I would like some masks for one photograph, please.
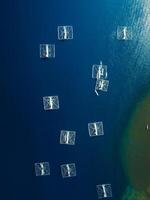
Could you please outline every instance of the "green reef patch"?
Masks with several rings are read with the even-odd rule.
[[[137,103],[129,121],[128,125],[123,138],[121,148],[121,156],[124,170],[129,183],[129,186],[125,192],[123,196],[122,200],[150,200],[150,94],[147,94],[146,96]]]

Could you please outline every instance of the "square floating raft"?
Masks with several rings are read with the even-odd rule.
[[[88,123],[88,129],[90,138],[91,137],[97,136],[101,136],[104,135],[103,122],[94,122],[92,123]]]
[[[95,79],[107,79],[107,66],[106,65],[102,65],[102,62],[100,65],[94,64],[92,67],[92,78]]]
[[[44,110],[47,110],[45,111],[50,110],[55,110],[59,109],[59,100],[58,96],[46,96],[44,97],[43,98],[43,102]]]
[[[58,32],[58,40],[72,40],[73,38],[73,27],[71,26],[58,26],[57,30]]]
[[[76,132],[74,131],[72,131],[62,130],[60,134],[60,144],[73,145],[75,145]]]
[[[102,185],[97,185],[96,188],[98,196],[98,199],[109,198],[113,197],[112,196],[112,189],[111,184],[100,184]]]
[[[98,79],[97,79],[95,87],[95,90],[98,91],[100,90],[101,91],[107,92],[108,91],[109,81],[110,80]]]
[[[64,164],[60,166],[61,168],[61,173],[63,178],[75,177],[76,175],[76,168],[75,163],[72,163],[68,164]]]
[[[125,40],[123,41],[128,40],[132,40],[132,28],[128,26],[118,26],[117,29],[117,39],[120,40]]]
[[[41,162],[39,163],[35,163],[35,172],[36,176],[46,176],[50,175],[50,169],[49,162]]]
[[[40,44],[40,58],[55,58],[55,44]]]

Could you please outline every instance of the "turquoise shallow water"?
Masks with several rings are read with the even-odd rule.
[[[1,13],[2,17],[1,30],[1,71],[0,75],[1,91],[1,143],[5,166],[4,181],[6,185],[2,199],[22,200],[27,199],[37,200],[60,199],[84,199],[88,200],[97,199],[95,184],[112,183],[113,199],[121,199],[128,183],[120,159],[120,144],[131,113],[135,104],[149,85],[150,72],[149,67],[150,59],[149,55],[150,41],[149,37],[150,21],[148,0],[109,0],[95,1],[89,0],[85,2],[79,0],[75,1],[45,0],[21,1],[17,0],[13,2],[8,0],[1,2]],[[93,91],[95,82],[91,78],[91,67],[101,60],[108,65],[108,77],[110,81],[109,91],[97,97]],[[77,130],[77,142],[74,148],[63,147],[59,145],[59,134],[61,129]],[[56,43],[56,59],[41,62],[39,56],[39,43]],[[47,95],[59,95],[61,109],[57,112],[43,112],[42,97]],[[105,137],[91,140],[88,135],[87,125],[90,121],[104,121]],[[57,41],[57,25],[72,25],[74,29],[74,40],[66,42]],[[63,180],[60,173],[60,163],[75,162],[77,167],[77,178]],[[34,173],[34,162],[49,161],[51,168],[51,177],[37,178]],[[133,40],[124,42],[116,41],[116,30],[119,25],[131,26],[133,30]]]

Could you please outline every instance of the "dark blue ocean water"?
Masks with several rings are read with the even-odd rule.
[[[1,143],[2,151],[1,166],[5,168],[1,171],[4,195],[0,194],[0,200],[47,200],[51,199],[56,200],[60,199],[71,200],[81,199],[92,200],[97,199],[96,184],[111,183],[113,191],[113,199],[120,200],[125,189],[128,184],[120,160],[120,144],[122,136],[132,109],[139,98],[149,86],[150,74],[149,66],[150,60],[150,39],[149,35],[150,27],[149,0],[90,0],[84,1],[78,0],[74,1],[68,0],[64,1],[58,0],[36,0],[12,1],[6,0],[1,3],[1,48],[0,61],[1,71],[0,75],[1,93]],[[98,98],[93,91],[95,82],[91,78],[92,65],[98,63],[101,59],[108,67],[108,77],[110,81],[110,86],[107,93],[102,93]],[[58,95],[60,100],[60,110],[52,112],[43,112],[42,97],[47,95]],[[61,129],[77,131],[77,139],[76,146],[70,147],[63,145],[59,145],[59,135]],[[39,43],[56,43],[56,58],[45,60],[39,58]],[[72,25],[74,29],[74,40],[63,42],[57,40],[57,25]],[[104,137],[89,138],[87,124],[94,121],[103,121],[105,133]],[[116,41],[116,30],[119,25],[131,26],[133,30],[133,40],[124,42]],[[62,179],[59,166],[64,163],[72,163],[76,163],[77,177],[68,179]],[[35,177],[34,162],[50,161],[51,175],[46,177]]]

